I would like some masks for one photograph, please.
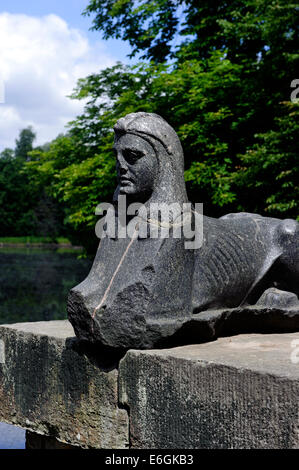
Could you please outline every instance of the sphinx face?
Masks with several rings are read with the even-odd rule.
[[[119,194],[130,196],[134,196],[134,199],[142,202],[150,197],[157,181],[159,169],[159,163],[155,152],[152,146],[145,140],[140,137],[130,134],[125,134],[116,141],[114,147],[117,161],[116,165],[119,188]]]

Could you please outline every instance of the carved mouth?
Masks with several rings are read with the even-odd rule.
[[[123,177],[121,177],[120,180],[120,184],[123,185],[127,185],[131,183],[133,183],[131,179]]]

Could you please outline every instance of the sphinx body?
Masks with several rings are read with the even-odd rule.
[[[69,318],[78,337],[84,340],[97,342],[115,348],[148,348],[162,344],[165,339],[175,336],[193,317],[210,310],[232,308],[258,304],[273,308],[281,307],[294,309],[298,308],[299,264],[298,241],[299,230],[297,221],[267,218],[254,214],[241,213],[228,215],[219,219],[202,217],[202,245],[194,249],[186,249],[184,236],[175,238],[171,229],[168,238],[143,238],[137,229],[131,237],[107,236],[101,240],[93,266],[88,278],[70,292],[68,304]],[[180,142],[175,132],[160,116],[146,113],[133,113],[118,121],[115,127],[115,147],[117,158],[118,185],[114,198],[115,203],[121,195],[126,195],[129,203],[140,201],[147,209],[153,204],[188,203],[184,180],[184,166],[183,153]],[[145,219],[148,230],[153,223],[151,219]],[[162,223],[161,214],[157,218]]]
[[[231,307],[256,303],[265,290],[274,287],[281,290],[290,290],[295,296],[299,294],[299,253],[298,249],[299,225],[296,221],[290,219],[284,220],[263,217],[256,214],[239,213],[241,214],[231,214],[219,219],[205,218],[203,227],[204,231],[204,242],[200,250],[195,253],[195,264],[193,280],[193,313],[212,308]],[[283,296],[278,300],[283,303]]]

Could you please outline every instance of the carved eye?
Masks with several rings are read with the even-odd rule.
[[[126,149],[125,151],[124,149],[123,155],[125,159],[129,164],[133,164],[137,162],[143,155],[141,152],[134,151],[130,149]]]

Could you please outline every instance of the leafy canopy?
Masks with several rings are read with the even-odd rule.
[[[184,148],[186,167],[185,176],[190,200],[205,203],[205,214],[218,216],[227,212],[246,210],[276,217],[298,217],[298,167],[299,139],[298,104],[290,102],[291,82],[298,77],[299,63],[299,9],[295,2],[287,0],[233,0],[229,2],[221,0],[90,0],[84,14],[93,17],[93,28],[102,32],[104,38],[120,38],[130,42],[132,54],[146,60],[133,66],[118,64],[79,80],[71,99],[87,99],[84,112],[69,124],[67,134],[58,136],[50,145],[25,153],[30,160],[24,166],[24,176],[34,190],[31,197],[43,190],[63,211],[63,228],[72,239],[84,244],[89,249],[93,249],[98,242],[92,233],[96,222],[95,209],[99,203],[111,200],[115,185],[115,160],[111,150],[113,141],[112,127],[118,119],[128,113],[139,111],[155,112],[164,117],[177,131]],[[7,165],[14,157],[7,150],[0,164]]]

